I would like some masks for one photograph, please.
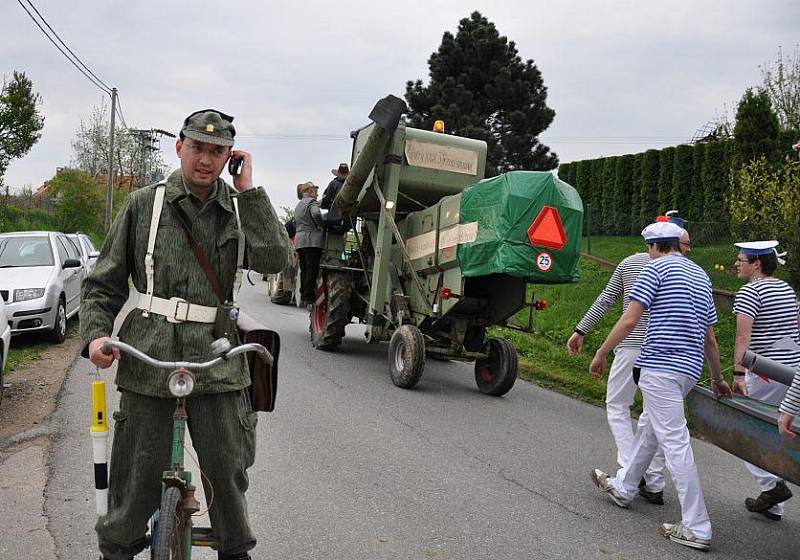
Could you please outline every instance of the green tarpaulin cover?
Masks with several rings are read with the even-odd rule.
[[[579,277],[578,264],[582,232],[583,204],[576,190],[549,172],[513,171],[477,183],[469,187],[461,194],[460,225],[477,222],[477,236],[474,241],[461,243],[458,247],[458,261],[465,277],[502,273],[524,278],[530,283],[549,284],[577,282]]]

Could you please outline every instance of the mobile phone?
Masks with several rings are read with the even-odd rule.
[[[243,158],[237,157],[230,157],[228,164],[228,170],[230,174],[234,176],[239,174],[240,172],[243,161]]]

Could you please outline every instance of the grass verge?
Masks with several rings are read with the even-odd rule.
[[[51,342],[42,335],[19,335],[12,338],[10,349],[7,360],[5,371],[6,376],[13,372],[15,369],[28,364],[40,358],[41,354],[47,349],[53,346],[53,342]],[[69,321],[66,334],[67,338],[73,338],[78,336],[78,330],[79,322],[77,316]]]
[[[715,288],[735,292],[745,283],[737,277],[734,264],[738,251],[733,245],[733,241],[713,244],[694,244],[689,255],[692,260],[705,270]],[[627,256],[636,252],[642,252],[646,250],[641,236],[622,237],[608,236],[591,237],[592,250],[591,254],[617,264]],[[778,267],[774,275],[785,281],[789,282],[789,275],[786,267]],[[582,252],[588,253],[588,239],[583,238]]]

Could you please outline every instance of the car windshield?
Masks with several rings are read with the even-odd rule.
[[[49,238],[45,236],[27,236],[23,237],[0,237],[0,268],[44,266],[54,266],[54,261],[50,244]]]

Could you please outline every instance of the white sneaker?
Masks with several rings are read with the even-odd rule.
[[[682,523],[674,524],[668,524],[666,523],[661,525],[664,536],[675,542],[685,546],[701,550],[709,550],[711,545],[711,539],[701,539],[697,537],[688,529],[683,527]]]
[[[628,508],[631,502],[631,500],[624,497],[619,492],[611,483],[611,477],[606,473],[596,468],[591,471],[591,477],[595,485],[601,490],[607,493],[614,503],[621,508]]]

